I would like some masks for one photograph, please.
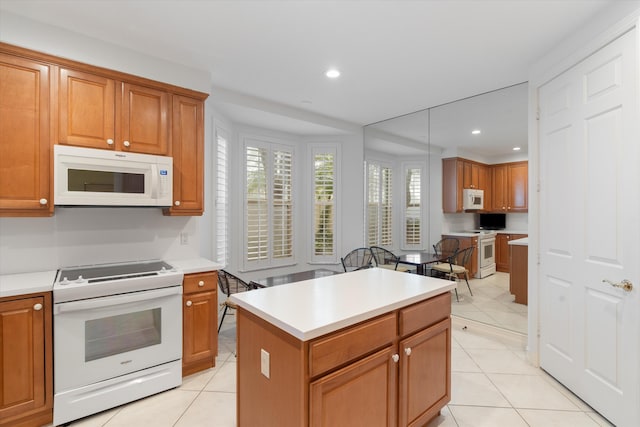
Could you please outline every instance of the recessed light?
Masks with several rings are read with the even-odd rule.
[[[336,69],[330,69],[324,74],[329,78],[334,79],[340,76],[340,71],[339,71]]]
[[[522,147],[513,147],[513,151],[519,151],[521,148]]]
[[[474,130],[473,129],[471,133],[474,135],[477,135],[481,133],[481,130],[477,129]]]

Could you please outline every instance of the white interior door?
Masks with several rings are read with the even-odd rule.
[[[632,30],[596,52],[566,72],[539,88],[540,222],[540,363],[542,367],[617,426],[640,426],[639,358],[640,326],[640,250],[640,134],[638,130],[638,78],[636,30]],[[633,283],[633,290],[628,291],[608,283],[620,284],[625,279]]]

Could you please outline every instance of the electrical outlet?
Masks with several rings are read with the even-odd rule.
[[[180,244],[183,245],[187,245],[189,240],[188,233],[186,232],[181,232],[180,235]]]
[[[270,378],[270,355],[266,350],[262,349],[261,350],[261,372],[266,378]]]

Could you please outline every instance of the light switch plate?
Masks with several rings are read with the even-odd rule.
[[[266,350],[262,349],[261,350],[261,372],[266,378],[270,378],[270,355]]]

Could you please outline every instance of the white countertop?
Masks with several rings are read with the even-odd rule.
[[[510,245],[513,245],[528,246],[528,237],[524,238],[511,240],[507,243]]]
[[[52,291],[53,285],[57,272],[57,270],[51,271],[25,273],[5,275],[0,275],[0,297],[7,297],[42,292],[47,292]]]
[[[183,271],[184,275],[185,274],[197,273],[209,271],[220,270],[224,268],[223,265],[204,258],[190,258],[192,259],[176,260],[167,260],[167,263]]]
[[[414,274],[379,268],[372,268],[327,277],[233,294],[230,299],[239,306],[267,321],[302,341],[306,341],[391,311],[441,294],[455,288],[455,282]]]

